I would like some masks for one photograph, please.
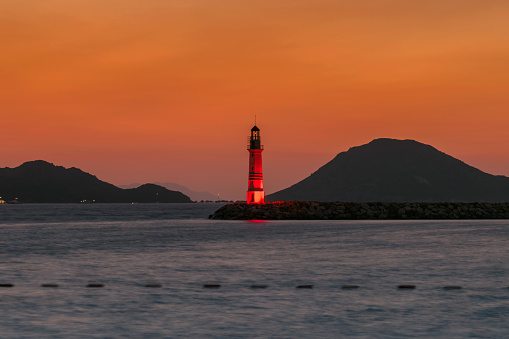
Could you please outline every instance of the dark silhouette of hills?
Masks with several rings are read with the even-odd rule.
[[[122,189],[100,180],[95,176],[73,167],[67,169],[61,166],[57,166],[42,160],[27,162],[15,168],[0,168],[0,196],[7,201],[18,198],[20,202],[43,203],[76,203],[82,201],[104,203],[129,203],[133,202],[148,203],[162,202],[160,203],[192,202],[188,196],[176,191],[171,191],[163,187],[152,184],[147,184],[131,189]]]
[[[167,189],[181,192],[188,196],[195,201],[202,201],[200,200],[209,201],[214,201],[218,200],[218,196],[214,196],[212,193],[205,191],[198,192],[192,190],[187,187],[180,185],[176,183],[168,183],[154,182],[154,184],[167,188]],[[119,185],[118,187],[125,189],[136,188],[142,185],[138,183],[133,183],[128,185]]]
[[[312,201],[391,202],[509,202],[509,177],[497,176],[485,173],[428,145],[412,140],[376,139],[367,144],[351,148],[346,152],[339,153],[336,157],[308,177],[290,187],[266,196],[268,201],[281,201],[304,200]]]

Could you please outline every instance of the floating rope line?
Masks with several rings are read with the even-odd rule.
[[[412,284],[401,284],[396,286],[397,289],[402,290],[413,290],[417,288],[417,286]],[[363,288],[360,285],[346,284],[339,287],[340,289],[345,290],[355,290]],[[461,290],[464,288],[459,285],[447,285],[440,287],[434,287],[436,288],[440,288],[444,290]],[[202,288],[211,289],[219,289],[223,285],[214,283],[207,283],[202,285]],[[269,287],[268,285],[264,284],[253,284],[246,287],[253,289],[265,289]],[[87,288],[100,288],[105,287],[105,284],[99,283],[89,283],[84,286]],[[146,284],[140,285],[146,288],[162,288],[163,284],[153,283]],[[311,284],[302,284],[294,286],[297,289],[313,289],[315,285]],[[45,288],[57,288],[61,285],[54,283],[44,283],[39,286]],[[0,283],[0,288],[12,288],[16,285],[12,283]],[[504,289],[509,289],[509,287],[504,287]]]

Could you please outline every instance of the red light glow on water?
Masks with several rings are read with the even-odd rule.
[[[246,220],[250,223],[265,223],[268,221],[266,220],[255,219],[251,220]]]

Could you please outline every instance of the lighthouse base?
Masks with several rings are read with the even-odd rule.
[[[247,191],[247,203],[250,204],[263,204],[264,202],[265,192],[263,191]]]

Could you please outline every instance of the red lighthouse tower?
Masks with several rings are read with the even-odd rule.
[[[265,193],[263,187],[262,160],[263,145],[261,145],[260,134],[259,128],[255,125],[251,130],[251,134],[248,140],[249,162],[249,175],[248,179],[247,202],[249,204],[253,203],[258,204],[264,203],[264,199]]]

